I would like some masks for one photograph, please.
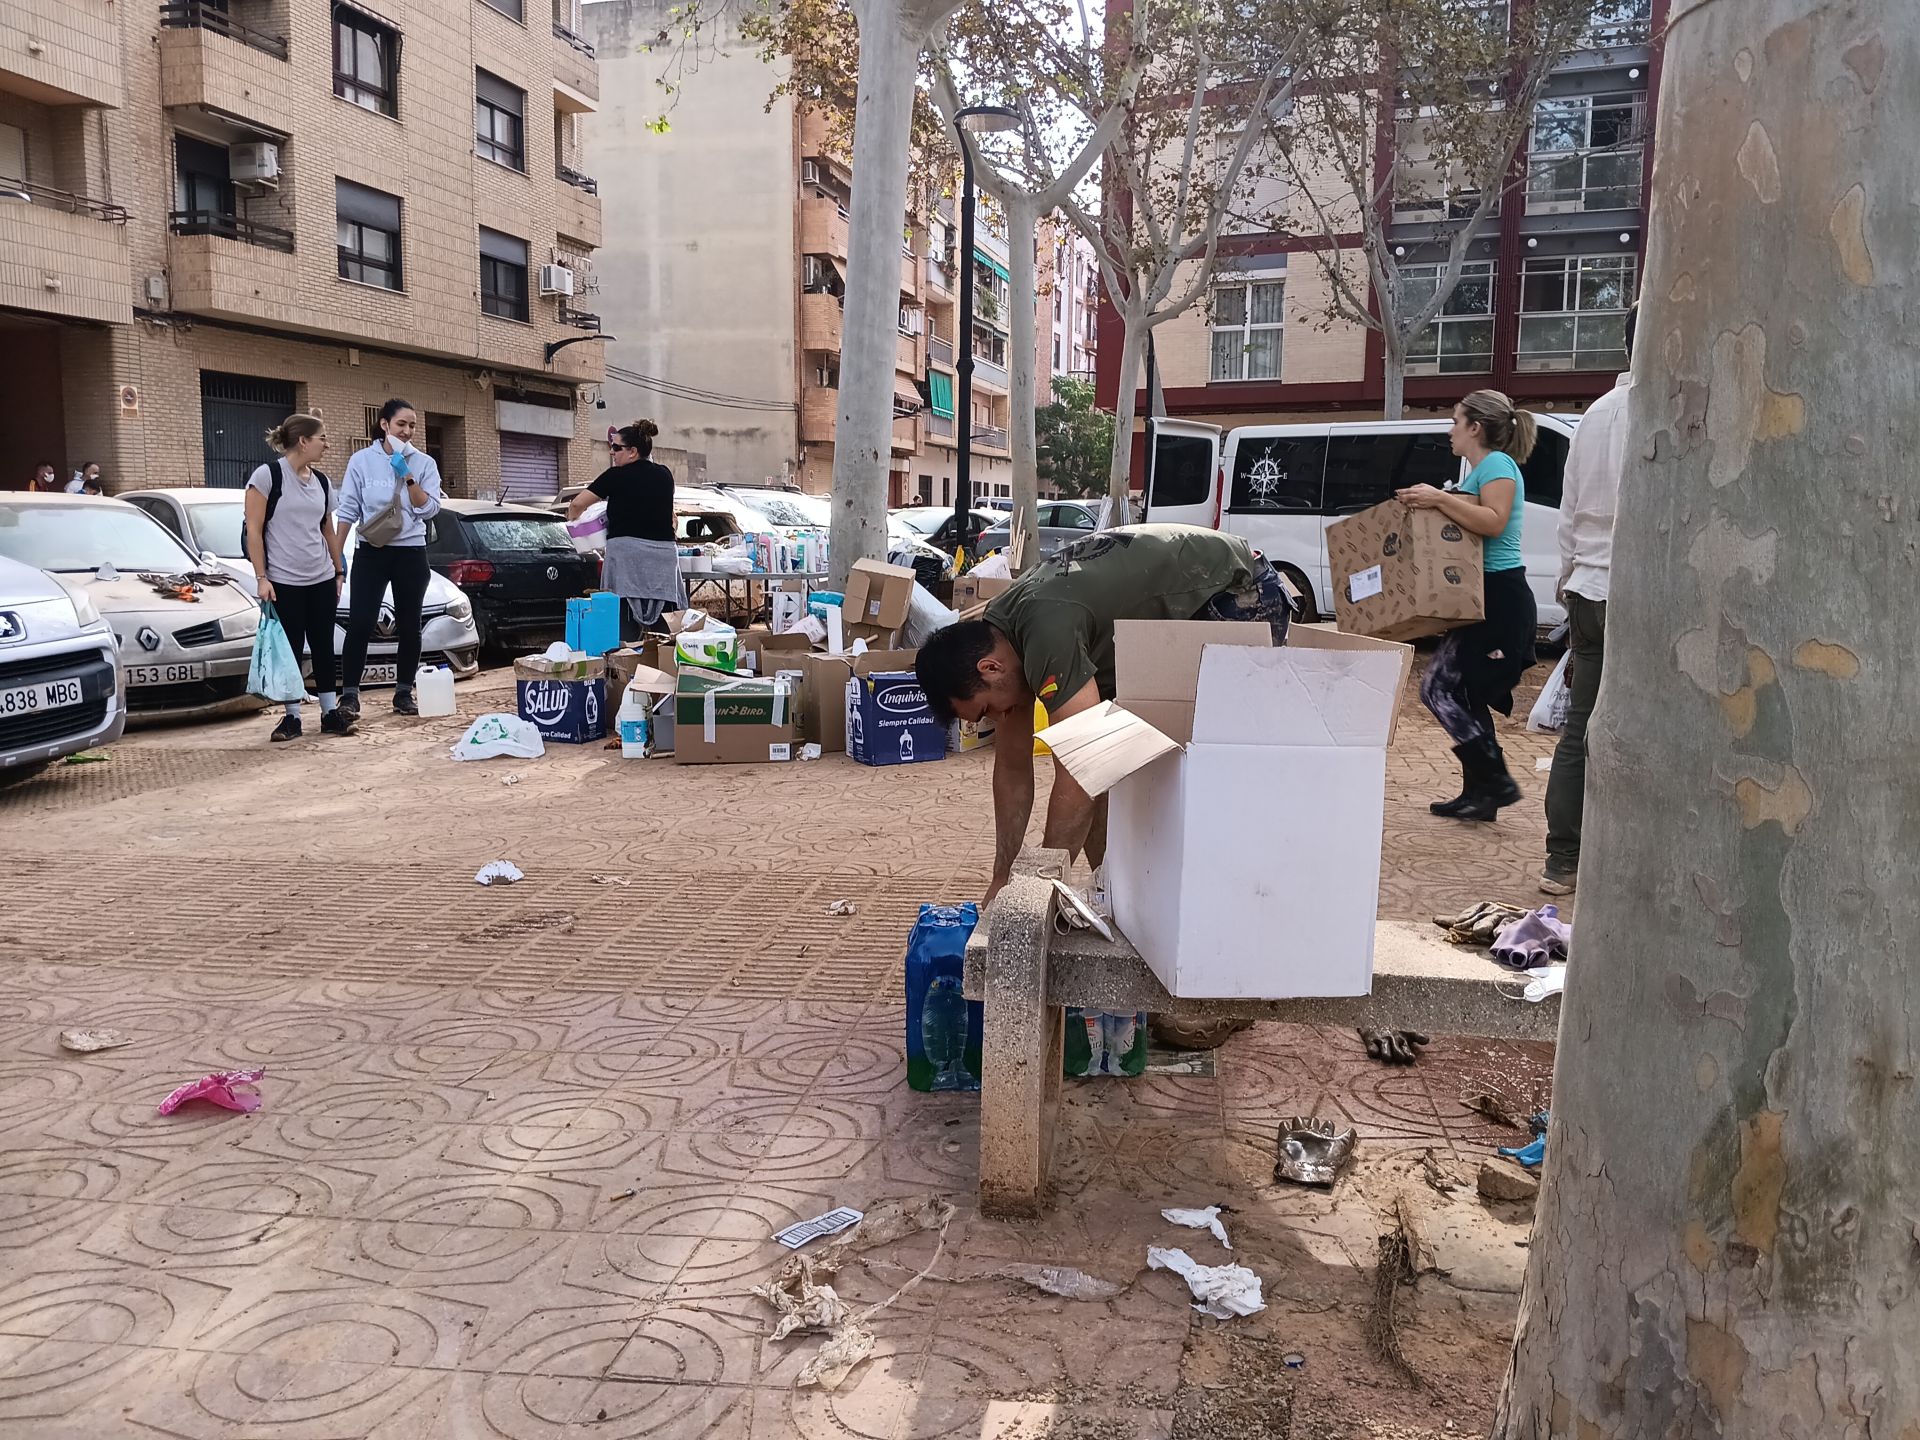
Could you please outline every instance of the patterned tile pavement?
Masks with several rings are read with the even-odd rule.
[[[1072,1085],[1054,1211],[1037,1223],[992,1223],[974,1212],[975,1102],[904,1090],[898,965],[916,904],[976,892],[988,849],[987,757],[881,772],[834,760],[786,768],[634,766],[592,749],[469,767],[443,758],[460,724],[378,718],[360,740],[267,748],[261,720],[143,733],[98,765],[65,768],[0,793],[0,976],[0,1437],[550,1438],[1212,1436],[1225,1400],[1261,1396],[1247,1435],[1363,1435],[1384,1421],[1438,1435],[1484,1423],[1526,1232],[1471,1202],[1471,1171],[1501,1133],[1459,1101],[1490,1084],[1539,1102],[1551,1059],[1542,1049],[1443,1038],[1409,1071],[1373,1066],[1349,1034],[1264,1026],[1232,1042],[1212,1075]],[[930,1277],[876,1317],[877,1351],[837,1393],[793,1386],[815,1340],[768,1341],[769,1315],[749,1290],[779,1267],[770,1231],[833,1207],[933,1191],[959,1205]],[[1487,895],[1526,900],[1541,837],[1534,804],[1471,832],[1424,815],[1452,763],[1424,716],[1411,714],[1394,747],[1383,914],[1412,918]],[[1367,1357],[1359,1341],[1382,1207],[1417,1194],[1453,1281],[1425,1280],[1404,1344],[1430,1382],[1416,1391]],[[1147,1244],[1183,1244],[1206,1264],[1229,1259],[1210,1239],[1162,1223],[1160,1205],[1229,1203],[1235,1255],[1266,1279],[1269,1310],[1228,1330],[1193,1317],[1177,1280],[1142,1267]],[[1330,1195],[1271,1181],[1274,1123],[1300,1112],[1342,1115],[1361,1129],[1364,1158]],[[210,1069],[265,1065],[261,1111],[153,1113],[167,1088]],[[935,1256],[924,1235],[871,1251],[840,1280],[853,1304],[881,1301]],[[992,1274],[1012,1260],[1076,1266],[1127,1286],[1116,1300],[1071,1303]],[[112,1025],[133,1043],[89,1056],[62,1052],[57,1031]],[[504,892],[472,884],[478,865],[504,856],[529,876]],[[1417,1180],[1426,1154],[1464,1189],[1442,1198]],[[1538,736],[1509,741],[1528,792]],[[463,686],[464,709],[504,692]]]

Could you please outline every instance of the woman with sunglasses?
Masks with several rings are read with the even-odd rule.
[[[567,518],[574,520],[599,499],[606,502],[607,538],[602,580],[604,588],[621,596],[640,630],[655,625],[665,611],[685,608],[685,591],[679,568],[673,513],[675,482],[671,471],[649,458],[658,426],[644,419],[618,429],[612,449],[613,464],[571,501]],[[629,627],[623,623],[623,638],[631,638]]]

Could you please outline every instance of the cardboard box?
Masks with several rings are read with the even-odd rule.
[[[961,613],[984,604],[1010,588],[1016,582],[1010,578],[964,575],[953,581],[953,596],[950,608]]]
[[[851,677],[846,684],[846,749],[851,759],[868,766],[889,766],[945,759],[949,736],[948,728],[934,717],[916,674],[909,671],[877,671]]]
[[[1118,925],[1172,995],[1190,998],[1285,998],[1366,994],[1370,989],[1379,881],[1387,745],[1413,657],[1407,645],[1298,627],[1284,649],[1272,650],[1267,627],[1198,622],[1121,621],[1116,628],[1117,701],[1041,732],[1061,763],[1089,791],[1110,794],[1106,875]]]
[[[1331,524],[1326,533],[1338,628],[1348,633],[1398,642],[1438,634],[1484,618],[1482,540],[1434,509],[1412,509],[1393,499]]]
[[[586,743],[605,738],[609,718],[606,694],[606,662],[598,656],[566,662],[552,662],[540,657],[523,658],[514,662],[518,716],[537,727],[543,739],[564,743]]]
[[[678,674],[675,706],[675,763],[741,763],[798,759],[797,693],[792,681],[766,677],[747,678],[685,668]]]
[[[799,579],[787,579],[776,583],[770,595],[770,629],[777,634],[783,634],[796,629],[808,612],[809,581]]]
[[[849,678],[885,671],[900,672],[912,670],[917,650],[871,650],[859,656],[812,653],[790,657],[792,663],[805,674],[804,689],[808,702],[802,705],[803,739],[821,745],[823,753],[845,752],[847,739],[845,694]],[[782,667],[789,663],[789,658],[781,658]]]
[[[744,660],[756,674],[765,675],[782,668],[799,668],[797,657],[810,653],[811,645],[806,635],[800,632],[770,633],[759,629],[741,632],[740,640]]]
[[[872,626],[884,631],[895,630],[904,625],[910,612],[912,592],[917,575],[913,569],[862,558],[854,563],[848,577],[842,609],[850,645],[854,626]]]

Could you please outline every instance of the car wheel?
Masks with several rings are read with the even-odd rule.
[[[1292,565],[1282,564],[1276,568],[1301,595],[1301,609],[1296,619],[1301,623],[1315,623],[1319,620],[1314,590],[1304,573]]]

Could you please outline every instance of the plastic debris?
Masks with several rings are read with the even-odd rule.
[[[524,873],[510,861],[497,860],[482,867],[475,875],[476,883],[483,886],[490,886],[496,883],[511,884],[524,879]]]
[[[1022,1282],[1046,1293],[1074,1300],[1092,1301],[1110,1299],[1124,1292],[1126,1287],[1092,1276],[1072,1268],[1017,1263],[1005,1266],[982,1278],[1007,1278]]]
[[[1552,755],[1539,757],[1535,763],[1535,773],[1550,773],[1552,768]]]
[[[796,1250],[818,1238],[839,1233],[861,1221],[864,1217],[863,1212],[849,1207],[839,1207],[812,1219],[797,1223],[774,1234],[773,1239],[785,1248]]]
[[[67,756],[64,761],[65,765],[73,766],[107,762],[111,758],[108,754],[96,751],[88,751]]]
[[[1285,1352],[1282,1358],[1285,1366],[1290,1369],[1302,1368],[1306,1362],[1306,1357],[1298,1351]]]
[[[780,1316],[769,1338],[778,1341],[802,1329],[831,1330],[845,1323],[850,1317],[845,1305],[828,1281],[837,1271],[837,1261],[797,1254],[788,1259],[775,1279],[753,1288],[752,1293],[769,1302]]]
[[[827,914],[834,916],[852,916],[857,914],[858,908],[857,903],[850,899],[840,899],[830,903],[827,908]]]
[[[133,1037],[112,1029],[70,1029],[59,1032],[58,1039],[61,1048],[72,1052],[87,1053],[122,1047],[133,1043]]]
[[[832,1334],[796,1378],[796,1385],[804,1387],[817,1385],[829,1391],[837,1389],[854,1367],[871,1353],[876,1341],[870,1331],[856,1324],[847,1324]]]
[[[1499,1147],[1498,1153],[1502,1156],[1512,1159],[1525,1168],[1530,1169],[1540,1166],[1543,1162],[1547,1136],[1543,1133],[1538,1135],[1527,1145],[1519,1147]]]
[[[1241,1265],[1205,1266],[1193,1260],[1184,1250],[1148,1247],[1148,1261],[1150,1268],[1170,1270],[1184,1278],[1197,1303],[1193,1308],[1200,1313],[1221,1320],[1252,1315],[1265,1309],[1260,1277]]]
[[[610,875],[597,875],[592,878],[594,883],[609,886],[616,886],[629,889],[632,883],[628,878]]]
[[[944,1230],[955,1214],[953,1205],[942,1196],[930,1195],[916,1198],[885,1201],[868,1211],[856,1226],[832,1246],[832,1253],[837,1256],[871,1248],[894,1241],[925,1230]]]
[[[1523,972],[1529,979],[1529,983],[1516,995],[1503,984],[1500,991],[1510,998],[1516,998],[1532,1003],[1540,1003],[1546,999],[1564,992],[1568,967],[1564,962],[1527,969]]]
[[[500,783],[504,786],[510,787],[519,784],[522,777],[516,772],[502,777]]]
[[[176,1088],[158,1105],[157,1114],[168,1116],[190,1100],[204,1100],[232,1111],[250,1113],[261,1107],[261,1097],[253,1087],[266,1072],[264,1067],[245,1071],[216,1072]],[[245,1090],[236,1090],[238,1086],[250,1087]]]
[[[492,711],[475,719],[449,753],[457,762],[506,757],[529,759],[544,756],[544,740],[535,726],[516,715]]]
[[[1281,1121],[1278,1133],[1278,1155],[1274,1178],[1314,1185],[1331,1185],[1351,1158],[1358,1132],[1352,1127],[1339,1131],[1333,1122],[1314,1117],[1295,1117]]]
[[[798,758],[802,761],[816,761],[822,757],[822,747],[819,743],[809,742],[802,745]]]
[[[1202,1209],[1188,1208],[1170,1208],[1162,1210],[1163,1219],[1173,1224],[1189,1228],[1210,1230],[1225,1248],[1231,1251],[1232,1247],[1223,1224],[1219,1218],[1222,1208],[1216,1205]]]

